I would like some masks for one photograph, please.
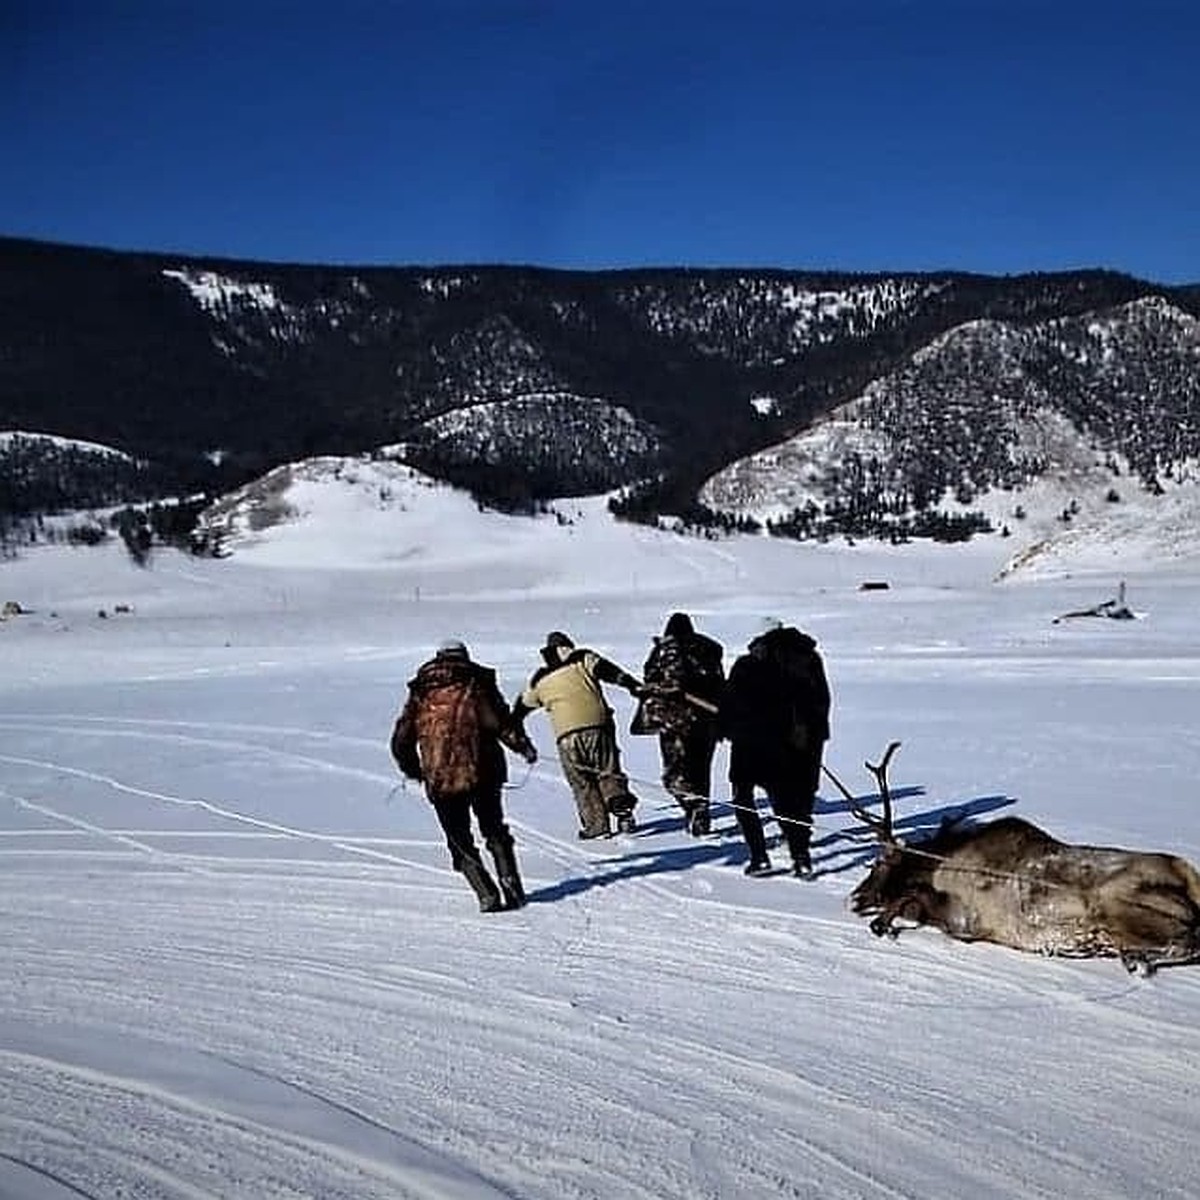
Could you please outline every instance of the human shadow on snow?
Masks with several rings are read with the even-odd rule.
[[[680,830],[680,817],[674,816],[643,822],[634,836],[608,843],[616,851],[608,857],[588,859],[594,871],[528,892],[530,903],[552,903],[593,889],[647,876],[683,873],[696,866],[717,864],[740,869],[748,860],[748,852],[735,822],[715,829],[712,836],[681,846],[655,848],[651,839],[657,834]],[[865,825],[821,833],[822,817],[850,813],[849,801],[828,799],[818,796],[814,811],[813,859],[816,877],[869,868],[875,862],[878,840]],[[998,793],[895,817],[893,831],[908,840],[936,831],[945,820],[954,823],[975,818],[1014,805],[1017,799]],[[923,787],[909,787],[892,791],[893,802],[926,795]],[[869,810],[880,803],[878,792],[855,797],[855,803]],[[713,802],[714,817],[732,813],[729,803]],[[766,824],[772,823],[770,805],[760,801],[759,810]],[[598,848],[607,843],[591,843]],[[776,837],[775,849],[781,849]]]
[[[680,874],[697,866],[717,863],[735,866],[748,860],[748,854],[735,826],[714,831],[720,839],[706,838],[684,846],[655,848],[651,840],[656,833],[679,828],[680,822],[676,819],[644,823],[628,840],[633,843],[627,852],[588,860],[592,872],[527,892],[530,903],[549,903],[596,888],[633,879],[662,874]]]

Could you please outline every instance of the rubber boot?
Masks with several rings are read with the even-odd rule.
[[[793,864],[793,874],[799,878],[812,878],[813,872],[808,842],[807,831],[801,835],[789,831],[785,836]]]
[[[480,911],[487,913],[499,911],[503,908],[502,898],[490,874],[478,859],[464,857],[461,864],[461,871],[478,898]]]
[[[812,829],[810,816],[807,820],[800,816],[793,818],[780,818],[779,822],[793,865],[793,873],[796,877],[806,879],[813,877],[813,870],[810,853],[810,848]]]
[[[694,837],[702,837],[707,835],[711,829],[710,803],[706,797],[698,801],[693,799],[689,806],[685,806],[685,826],[689,834]]]
[[[811,879],[814,875],[814,870],[811,860],[810,852],[807,847],[799,848],[792,847],[791,852],[793,863],[792,873],[796,877],[802,879]]]
[[[505,909],[510,910],[522,908],[527,901],[515,856],[515,849],[511,837],[504,839],[497,839],[489,843],[489,848],[495,862],[499,885],[503,895]]]

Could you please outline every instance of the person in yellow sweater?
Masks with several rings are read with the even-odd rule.
[[[566,633],[552,631],[541,651],[544,665],[535,672],[513,706],[513,715],[520,723],[528,712],[544,707],[549,717],[564,775],[573,792],[581,826],[578,836],[583,840],[611,835],[610,817],[615,819],[618,832],[632,832],[636,827],[633,813],[637,802],[622,771],[613,712],[606,701],[601,685],[607,683],[622,687],[637,698],[643,690],[636,677],[592,650],[577,646]]]

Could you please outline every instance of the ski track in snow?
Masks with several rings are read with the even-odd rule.
[[[743,879],[744,848],[723,802],[711,838],[691,840],[659,785],[654,740],[623,738],[642,828],[598,845],[574,840],[574,814],[543,724],[529,723],[544,756],[530,773],[516,763],[506,802],[531,900],[520,913],[478,915],[417,788],[398,791],[385,742],[404,669],[380,650],[288,663],[248,647],[223,679],[174,673],[23,686],[0,701],[0,1196],[263,1197],[575,1200],[776,1198],[1185,1200],[1200,1194],[1195,1115],[1200,1094],[1200,970],[1183,968],[1136,980],[1111,961],[1046,960],[917,930],[880,942],[845,907],[870,855],[835,796],[818,806],[815,881]],[[896,603],[880,617],[827,615],[837,709],[834,761],[857,764],[899,733],[907,743],[892,772],[902,813],[920,822],[961,806],[988,815],[1024,797],[1022,811],[1074,830],[1095,828],[1195,852],[1191,805],[1200,753],[1187,738],[1198,659],[1141,629],[1091,631],[1071,644],[1037,630],[1008,646],[972,647],[972,631]],[[602,615],[599,642],[636,664],[647,640],[616,607]],[[704,560],[681,550],[679,571],[704,572]],[[1127,697],[1115,715],[1111,683]]]

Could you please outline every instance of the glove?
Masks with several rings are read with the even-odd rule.
[[[531,743],[526,749],[522,751],[522,757],[531,765],[537,762],[538,754],[536,748]]]
[[[399,770],[407,779],[419,783],[423,781],[423,774],[419,757],[413,748],[409,746],[398,746],[394,755],[394,759]]]

